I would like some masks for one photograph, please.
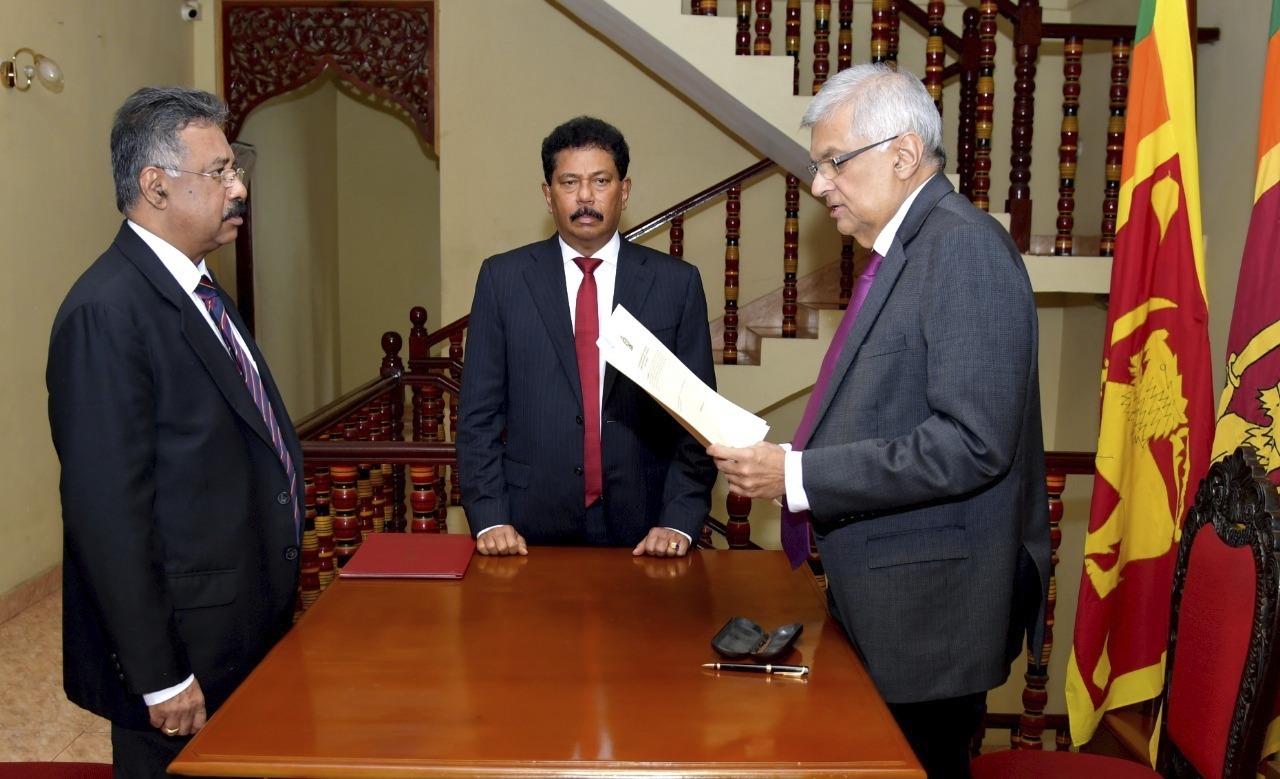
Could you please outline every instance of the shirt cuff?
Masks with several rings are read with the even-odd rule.
[[[792,451],[788,445],[784,458],[784,478],[786,506],[791,512],[796,513],[809,510],[810,504],[803,484],[802,451]]]
[[[679,534],[685,538],[692,545],[693,541],[690,535],[678,529],[664,526],[664,529],[670,530]]]
[[[476,537],[478,539],[486,533],[499,527],[501,527],[504,525],[492,525],[481,530],[477,532]]]
[[[195,678],[193,674],[178,684],[162,690],[155,692],[143,694],[144,703],[148,706],[153,706],[175,697],[186,689],[194,682]]]

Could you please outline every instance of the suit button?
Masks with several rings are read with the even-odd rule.
[[[575,419],[576,423],[579,425],[583,425],[584,423],[584,417],[581,415],[577,415]]]
[[[288,492],[282,492],[278,494],[277,499],[278,503],[282,505],[288,504],[290,501],[290,496]]]
[[[118,679],[123,682],[125,680],[125,676],[122,672],[118,674]]]
[[[284,549],[284,556],[286,560],[293,561],[297,559],[299,554],[298,547],[291,546]]]
[[[583,475],[584,471],[582,467],[575,467],[574,471],[575,475]]]

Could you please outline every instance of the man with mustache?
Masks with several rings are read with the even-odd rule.
[[[557,127],[542,143],[543,194],[558,231],[551,238],[486,259],[480,271],[471,312],[456,438],[463,505],[481,554],[528,554],[529,544],[624,546],[637,555],[682,557],[696,541],[708,512],[715,468],[697,441],[639,387],[601,360],[594,340],[615,305],[624,306],[707,384],[715,386],[705,298],[698,270],[686,262],[622,239],[617,228],[630,193],[629,150],[619,130],[598,119],[580,116]]]
[[[115,777],[163,777],[167,765],[290,625],[296,585],[302,492],[302,451],[265,361],[228,296],[214,283],[205,265],[206,254],[236,239],[247,187],[222,129],[228,109],[216,95],[185,88],[143,89],[131,96],[117,112],[110,139],[117,206],[127,218],[110,246],[73,285],[54,320],[46,377],[51,430],[62,466],[64,686],[69,700],[111,721]]]

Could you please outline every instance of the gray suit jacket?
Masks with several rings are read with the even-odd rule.
[[[604,372],[601,435],[605,529],[584,527],[583,407],[561,251],[556,236],[487,259],[479,272],[471,315],[460,401],[457,440],[461,497],[473,534],[493,525],[511,523],[530,543],[635,545],[658,524],[686,532],[696,541],[708,512],[715,468],[703,447],[646,393],[610,365]],[[705,296],[696,266],[623,239],[619,255],[613,305],[623,305],[703,381],[715,387]]]
[[[1026,634],[1038,658],[1050,564],[1049,528],[1037,368],[1037,309],[1025,267],[1007,231],[963,198],[940,173],[925,183],[903,221],[844,346],[803,458],[803,475],[834,613],[859,649],[880,692],[891,703],[910,703],[986,691],[1004,682]]]

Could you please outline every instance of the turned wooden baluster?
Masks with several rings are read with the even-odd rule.
[[[405,473],[403,464],[390,465],[390,475],[384,477],[388,479],[388,501],[391,513],[388,529],[394,532],[403,532],[406,526]],[[388,428],[387,441],[404,441],[404,386],[400,384],[385,397],[388,405],[384,421]],[[384,378],[403,376],[404,368],[400,356],[403,338],[393,330],[383,334],[381,342],[384,353],[381,374]]]
[[[372,471],[374,466],[368,463],[358,463],[357,468],[357,514],[362,540],[375,531],[374,509],[372,503]],[[357,414],[355,424],[348,424],[348,429],[353,431],[347,436],[347,440],[370,441],[372,436],[372,424],[367,408]]]
[[[436,533],[440,532],[435,515],[437,506],[437,496],[434,488],[435,470],[433,466],[421,466],[413,465],[408,468],[412,489],[410,500],[412,510],[411,533]]]
[[[994,100],[994,60],[996,49],[995,37],[997,29],[997,5],[995,0],[981,0],[979,27],[979,62],[976,135],[974,159],[973,203],[984,211],[989,211],[989,200]]]
[[[726,204],[725,293],[722,363],[728,365],[737,363],[739,273],[740,185],[735,185],[728,190]]]
[[[891,0],[872,0],[872,9],[870,50],[871,62],[876,63],[881,63],[888,60],[889,41],[888,34]]]
[[[684,214],[679,214],[671,218],[669,230],[669,254],[678,258],[683,258],[684,246],[683,242],[684,236]]]
[[[797,280],[798,258],[798,217],[799,201],[798,178],[788,173],[786,177],[784,233],[784,268],[782,334],[782,338],[795,338],[797,334]]]
[[[726,510],[728,518],[726,525],[726,540],[730,549],[744,549],[748,546],[751,532],[749,518],[752,503],[751,499],[729,492],[726,501]]]
[[[943,73],[945,62],[945,49],[942,33],[945,28],[943,17],[946,4],[941,0],[930,0],[927,7],[928,19],[928,37],[926,45],[926,59],[924,83],[940,114],[942,113]]]
[[[314,469],[316,519],[315,523],[318,549],[319,570],[318,575],[321,592],[331,583],[336,573],[336,568],[334,560],[335,552],[331,506],[331,472],[327,466],[319,466]],[[326,440],[328,436],[321,435],[319,440]]]
[[[793,59],[793,95],[799,95],[799,75],[800,71],[799,64],[800,40],[800,0],[786,0],[784,31],[785,35],[785,53]]]
[[[751,32],[750,13],[752,0],[737,0],[736,6],[737,16],[737,32],[735,42],[735,54],[741,56],[751,54]]]
[[[415,414],[415,423],[419,423],[417,441],[435,442],[440,441],[440,429],[443,418],[440,386],[430,383],[422,386],[416,397],[419,407]],[[437,475],[432,483],[436,496],[434,507],[437,515],[438,527],[443,527],[448,506],[443,505],[444,489],[444,477],[441,466],[431,466],[431,471]]]
[[[1010,187],[1005,209],[1010,215],[1010,232],[1020,250],[1026,253],[1030,244],[1032,205],[1030,183],[1031,175],[1036,65],[1041,37],[1041,9],[1037,0],[1020,0],[1018,8],[1018,21],[1015,27],[1015,77],[1011,140],[1010,173]]]
[[[772,0],[756,0],[755,5],[756,16],[755,29],[756,36],[753,51],[755,56],[767,56],[771,54],[771,23],[770,19],[772,7]]]
[[[319,547],[315,527],[316,509],[315,505],[316,491],[314,480],[314,468],[304,467],[304,500],[305,512],[300,554],[299,598],[301,611],[305,612],[320,594],[319,573]]]
[[[1059,156],[1060,183],[1054,254],[1058,256],[1070,256],[1073,252],[1074,198],[1078,159],[1080,76],[1083,39],[1077,36],[1064,38],[1063,93],[1063,117],[1061,126]]]
[[[1103,256],[1114,256],[1116,224],[1126,122],[1127,86],[1129,75],[1129,61],[1131,53],[1131,41],[1125,37],[1113,40],[1110,97],[1110,116],[1108,121],[1105,168],[1105,181],[1099,254]]]
[[[344,566],[358,549],[361,543],[361,536],[357,511],[357,466],[348,464],[331,466],[332,487],[331,504],[333,515],[334,562],[339,570]]]
[[[814,29],[812,94],[816,94],[825,82],[830,71],[830,64],[829,60],[830,48],[829,38],[830,34],[830,26],[831,4],[830,0],[814,0]],[[797,16],[797,35],[799,27],[799,20]]]
[[[1041,750],[1045,719],[1044,710],[1047,702],[1048,666],[1053,647],[1053,633],[1056,603],[1056,569],[1059,561],[1058,552],[1061,540],[1060,522],[1064,512],[1062,497],[1068,471],[1051,467],[1046,469],[1046,483],[1048,495],[1051,533],[1051,572],[1046,611],[1046,624],[1043,648],[1039,658],[1027,656],[1028,665],[1022,697],[1024,711],[1020,718],[1018,731],[1012,735],[1012,748]]]
[[[837,68],[840,72],[852,65],[852,35],[853,5],[852,0],[840,0],[838,8],[839,18],[839,25],[837,59]],[[851,297],[854,275],[854,240],[851,236],[841,235],[841,244],[839,291],[839,305],[842,310],[846,308]]]
[[[887,30],[886,41],[887,45],[886,56],[887,61],[897,64],[900,39],[900,20],[897,0],[890,0],[887,20]]]
[[[375,533],[385,532],[389,526],[391,519],[387,479],[390,473],[390,465],[385,463],[377,463],[370,466],[371,505],[373,513],[373,529]],[[389,426],[384,418],[388,407],[385,396],[375,400],[369,407],[370,441],[380,442],[389,440]]]
[[[716,16],[718,13],[717,0],[691,0],[691,13],[698,15]]]
[[[978,36],[979,12],[973,8],[967,8],[963,15],[963,24],[958,117],[957,154],[957,170],[959,181],[959,192],[972,201],[974,197],[974,169],[976,150],[976,123],[980,44]]]
[[[449,469],[447,465],[441,464],[436,466],[437,477],[436,488],[438,499],[436,512],[440,532],[447,532],[448,499],[451,493],[451,487],[449,481]],[[445,426],[444,402],[440,395],[441,390],[437,387],[436,422],[436,441],[443,442],[448,441],[448,432]],[[451,401],[457,400],[451,394]],[[452,417],[456,420],[456,416]]]
[[[852,62],[852,38],[853,0],[839,0],[838,11],[838,19],[839,29],[837,43],[837,73],[851,66]]]

